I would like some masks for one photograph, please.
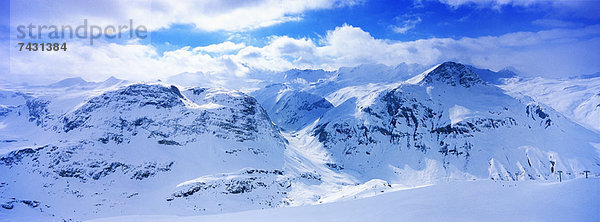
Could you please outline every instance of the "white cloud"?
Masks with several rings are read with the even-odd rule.
[[[160,55],[155,47],[134,43],[126,45],[103,43],[92,47],[82,42],[70,43],[70,49],[66,52],[24,53],[11,52],[11,75],[28,75],[37,78],[42,75],[59,79],[71,76],[82,76],[90,80],[101,80],[113,75],[122,78],[136,80],[154,80],[185,72],[191,73],[200,72],[210,75],[225,75],[240,77],[253,70],[268,70],[281,71],[292,68],[306,68],[334,70],[340,67],[374,63],[393,65],[405,62],[411,64],[431,65],[450,60],[498,70],[508,66],[512,66],[526,73],[558,77],[596,72],[600,70],[600,53],[600,24],[576,29],[552,29],[536,32],[519,32],[496,36],[454,39],[450,38],[434,38],[411,41],[395,41],[375,38],[361,28],[345,25],[328,32],[326,36],[317,41],[306,38],[293,38],[286,36],[273,36],[264,47],[249,46],[241,43],[228,42],[197,48],[183,47]]]
[[[82,76],[89,80],[103,80],[110,76],[116,76],[121,78],[139,80],[155,80],[172,74],[202,70],[226,73],[231,72],[226,65],[227,56],[215,57],[194,50],[188,47],[166,52],[162,55],[157,54],[157,49],[150,45],[134,44],[123,45],[112,43],[99,44],[92,46],[80,41],[68,42],[68,50],[55,52],[20,52],[15,49],[11,49],[10,64],[11,75],[18,75],[31,76],[34,80],[52,76],[54,80],[72,76]]]
[[[194,51],[201,51],[211,53],[228,53],[239,50],[246,47],[247,46],[243,43],[234,43],[230,41],[225,42],[202,47],[198,47],[194,48]]]
[[[173,24],[191,24],[200,30],[209,31],[240,31],[253,29],[301,19],[304,12],[312,10],[325,9],[359,4],[363,0],[204,0],[200,1],[186,0],[179,1],[165,0],[134,0],[126,1],[116,0],[94,1],[68,0],[58,2],[47,0],[35,0],[23,1],[11,0],[11,22],[12,26],[31,24],[80,25],[85,18],[92,23],[100,26],[128,24],[129,19],[133,19],[138,25],[145,25],[151,30],[167,28]],[[39,5],[53,5],[53,7],[31,7]]]
[[[415,28],[417,24],[421,22],[423,20],[419,17],[415,18],[417,19],[409,19],[403,22],[404,23],[400,26],[392,26],[392,30],[397,33],[403,34],[407,32],[409,30]]]

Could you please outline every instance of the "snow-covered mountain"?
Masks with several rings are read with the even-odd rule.
[[[334,106],[324,98],[317,95],[291,88],[284,84],[273,84],[252,93],[266,109],[269,115],[278,126],[288,131],[295,131],[303,128],[307,125],[315,121],[327,111]]]
[[[514,71],[507,71],[502,75],[452,62],[447,62],[425,70],[418,66],[389,67],[378,65],[367,65],[330,72],[321,70],[291,70],[269,78],[254,86],[265,86],[248,94],[238,91],[219,88],[184,87],[161,83],[132,83],[111,78],[101,83],[91,83],[81,79],[69,79],[47,86],[4,89],[0,94],[0,216],[11,219],[85,219],[133,214],[140,215],[156,214],[197,215],[276,207],[336,202],[450,180],[555,181],[559,174],[564,180],[584,177],[584,171],[597,178],[600,169],[600,134],[581,126],[543,103],[508,89],[510,82],[500,88],[485,79],[513,78]],[[423,73],[414,76],[415,70]]]
[[[155,84],[133,84],[114,90],[110,90],[92,97],[62,113],[50,112],[49,107],[54,101],[31,97],[18,93],[4,93],[4,104],[13,103],[4,108],[2,118],[3,129],[11,139],[2,138],[3,148],[17,149],[0,156],[0,177],[2,181],[0,195],[3,208],[19,212],[33,211],[61,218],[86,218],[105,215],[113,215],[118,212],[140,212],[167,211],[183,214],[197,212],[216,212],[258,208],[262,206],[281,205],[290,178],[282,178],[283,156],[286,142],[265,112],[255,99],[239,92],[225,90],[198,88],[180,90],[175,86]]]
[[[590,129],[600,132],[600,77],[592,75],[568,79],[550,79],[538,77],[534,78],[513,78],[498,86],[517,96],[528,96],[539,102],[547,105],[560,112],[572,120]]]
[[[500,70],[496,72],[493,71],[488,69],[482,69],[471,66],[467,67],[472,70],[474,72],[483,80],[488,83],[495,84],[502,84],[508,79],[517,77],[519,72],[515,69],[511,67],[508,67]]]
[[[598,135],[570,121],[552,109],[525,98],[520,99],[509,96],[501,89],[485,82],[465,65],[448,62],[435,67],[403,83],[383,90],[356,95],[354,90],[337,92],[349,96],[334,96],[346,99],[324,115],[309,132],[329,151],[332,167],[342,171],[346,170],[365,180],[379,178],[394,181],[434,181],[444,178],[491,178],[497,180],[544,180],[554,178],[557,171],[562,171],[567,178],[579,177],[586,170],[598,171],[599,158],[595,146],[600,140]]]

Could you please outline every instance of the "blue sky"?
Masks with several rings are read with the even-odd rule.
[[[283,23],[241,33],[256,40],[251,42],[263,46],[267,37],[274,35],[298,38],[306,37],[311,38],[318,38],[325,35],[327,31],[346,24],[361,28],[376,38],[402,41],[406,41],[437,37],[442,38],[480,37],[490,35],[494,36],[519,31],[539,31],[557,24],[540,24],[539,21],[560,22],[571,27],[577,27],[599,23],[598,17],[592,19],[581,16],[574,16],[570,14],[557,14],[554,9],[544,4],[538,6],[536,10],[526,7],[506,5],[499,8],[485,7],[475,4],[466,4],[459,7],[453,7],[437,1],[426,1],[419,4],[412,1],[398,1],[383,0],[379,1],[370,1],[350,7],[341,7],[330,9],[323,9],[304,12],[302,20]],[[230,33],[223,31],[216,32],[194,31],[194,25],[179,25],[168,29],[164,29],[153,33],[153,41],[158,44],[166,42],[182,46],[203,46],[228,40]],[[394,32],[392,26],[402,26],[406,20],[418,21],[420,17],[420,21],[404,33]],[[179,39],[174,37],[182,32],[187,32],[187,36]],[[196,41],[200,38],[204,41]]]
[[[4,69],[10,69],[5,79],[29,80],[42,74],[50,80],[73,76],[83,76],[87,79],[98,80],[111,76],[136,80],[158,79],[185,72],[245,77],[246,73],[264,70],[280,71],[292,68],[326,69],[334,70],[340,67],[372,63],[380,63],[392,66],[405,63],[429,66],[448,60],[452,60],[494,70],[512,66],[530,76],[563,77],[600,72],[600,61],[600,31],[600,1],[472,0],[418,0],[396,1],[354,0],[253,0],[249,1],[233,0],[175,1],[157,0],[139,0],[126,3],[116,0],[98,1],[49,0],[3,1],[2,10],[10,12],[3,14],[0,39],[3,43]],[[84,40],[66,39],[70,50],[66,52],[38,53],[15,51],[16,43],[32,39],[16,39],[17,25],[79,25],[84,18],[101,27],[124,24],[130,19],[149,28],[151,39],[97,39],[93,46]]]

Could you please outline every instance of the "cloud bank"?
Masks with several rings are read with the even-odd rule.
[[[31,0],[25,1],[11,0],[11,22],[13,26],[33,23],[38,24],[73,25],[80,24],[83,19],[88,19],[96,25],[102,26],[118,24],[125,24],[132,18],[136,23],[145,25],[151,30],[167,28],[175,24],[190,24],[199,30],[208,31],[244,31],[302,19],[303,13],[313,10],[329,9],[337,7],[342,7],[360,4],[363,0],[204,0],[200,1],[186,0],[177,1],[167,0],[132,0],[128,1],[112,0],[95,1],[91,0],[66,0],[58,2],[47,0]],[[37,7],[51,5],[53,7]]]
[[[41,74],[57,79],[73,76],[82,76],[89,80],[101,80],[111,76],[133,80],[150,80],[163,79],[176,74],[201,72],[213,75],[230,75],[242,78],[251,71],[281,71],[293,68],[334,70],[343,67],[377,63],[393,66],[401,63],[431,65],[450,60],[498,70],[509,65],[531,75],[560,76],[594,73],[600,70],[600,55],[596,52],[600,51],[600,24],[576,29],[552,29],[536,32],[519,32],[496,36],[487,36],[475,38],[434,38],[411,41],[396,41],[375,38],[369,33],[358,27],[343,25],[329,31],[321,39],[295,38],[284,36],[272,36],[267,44],[261,47],[226,41],[222,43],[201,47],[185,47],[161,53],[153,46],[131,42],[127,44],[108,43],[89,46],[82,42],[73,42],[68,52],[27,53],[12,53],[11,58],[11,76],[25,79],[29,76],[39,79]]]

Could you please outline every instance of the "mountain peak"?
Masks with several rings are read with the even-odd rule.
[[[465,65],[459,63],[451,62],[445,62],[433,68],[433,70],[425,74],[424,79],[420,82],[426,83],[441,82],[453,86],[460,85],[467,88],[478,84],[486,84],[478,75]]]
[[[90,83],[91,82],[88,82],[82,78],[80,77],[73,77],[71,78],[67,78],[52,84],[51,84],[47,86],[54,87],[68,87],[78,85],[82,85]]]
[[[119,82],[123,80],[117,78],[113,76],[110,76],[110,77],[103,81],[104,82]]]

